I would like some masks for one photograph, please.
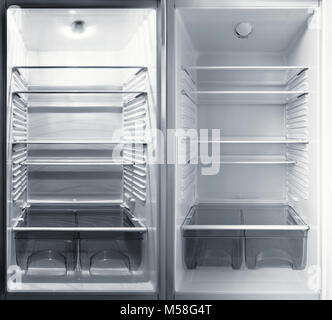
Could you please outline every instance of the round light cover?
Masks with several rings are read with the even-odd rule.
[[[248,38],[251,33],[253,32],[253,28],[251,24],[248,22],[240,22],[235,26],[234,31],[235,33],[238,38],[244,39]]]
[[[76,20],[71,24],[71,28],[73,32],[78,33],[83,33],[85,30],[85,22],[82,20]]]

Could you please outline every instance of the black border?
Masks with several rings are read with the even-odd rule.
[[[6,76],[7,60],[6,13],[7,8],[13,5],[19,6],[23,8],[119,8],[153,8],[160,11],[161,0],[0,0],[0,42],[1,46],[0,55],[1,62],[0,67],[1,80],[0,81],[0,95],[2,104],[0,114],[0,159],[1,163],[0,178],[0,256],[0,300],[98,300],[154,300],[159,298],[160,292],[160,283],[158,283],[157,293],[143,293],[137,294],[112,292],[108,293],[97,293],[92,292],[72,293],[63,292],[45,293],[38,292],[18,293],[7,292],[5,283],[6,275],[6,213],[6,143],[7,139],[6,134]],[[159,56],[160,39],[159,34],[160,32],[158,11],[157,14],[157,53]],[[157,65],[157,84],[161,76],[159,65]],[[158,64],[160,61],[158,55],[157,60]],[[158,253],[158,259],[160,260],[160,253]],[[160,90],[158,84],[158,92]]]
[[[0,46],[1,44],[0,57],[1,62],[0,65],[0,72],[1,76],[0,83],[0,95],[1,99],[0,120],[0,124],[1,128],[0,133],[0,160],[1,164],[0,173],[0,182],[1,180],[0,189],[0,258],[0,300],[4,298],[5,292],[5,267],[6,261],[5,248],[6,238],[5,222],[6,204],[5,200],[6,188],[6,148],[6,79],[6,17],[5,0],[0,0]]]

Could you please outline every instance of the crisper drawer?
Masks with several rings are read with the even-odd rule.
[[[286,266],[296,269],[303,269],[306,264],[307,235],[309,228],[296,213],[292,207],[284,205],[232,205],[198,204],[191,209],[182,226],[184,259],[186,266],[190,269],[200,266],[227,266],[237,269],[241,268],[244,253],[246,265],[250,270],[259,267],[281,267]]]
[[[32,276],[41,276],[45,275],[50,276],[64,276],[75,269],[77,258],[77,250],[78,234],[70,232],[63,233],[45,232],[19,232],[15,234],[16,256],[17,265],[29,275]]]
[[[228,230],[224,228],[220,228],[220,225],[241,225],[242,218],[240,209],[232,206],[225,206],[205,204],[201,204],[193,207],[186,218],[182,227],[184,260],[188,269],[192,269],[198,266],[228,266],[238,270],[241,266],[243,261],[243,241],[244,231],[235,229]]]
[[[306,265],[307,251],[307,237],[309,228],[301,219],[294,210],[294,209],[288,206],[283,206],[279,207],[263,207],[247,208],[243,209],[244,217],[244,223],[249,227],[245,232],[245,259],[247,268],[251,269],[255,269],[259,267],[290,267],[296,270],[304,269]]]
[[[112,276],[129,274],[133,271],[138,269],[141,264],[143,252],[143,242],[146,229],[127,209],[119,206],[87,208],[73,207],[35,207],[27,208],[18,223],[13,229],[15,233],[17,263],[29,275],[67,275],[69,271],[81,272],[99,276],[107,275]]]
[[[77,216],[77,222],[82,231],[80,233],[80,247],[79,251],[80,265],[83,272],[95,276],[125,276],[138,269],[142,261],[145,229],[126,209],[116,208],[113,210],[101,210],[95,211],[93,215],[87,211],[80,212]],[[104,227],[113,228],[112,232],[102,231]],[[91,227],[90,231],[84,231],[87,227]],[[94,231],[94,228],[100,228],[99,231]]]
[[[139,268],[142,262],[144,239],[144,235],[140,233],[117,232],[110,233],[84,232],[80,234],[80,264],[83,272],[95,276],[123,276],[128,275]]]

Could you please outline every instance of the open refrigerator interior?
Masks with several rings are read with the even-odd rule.
[[[156,213],[158,204],[158,167],[149,163],[149,157],[158,150],[156,141],[148,135],[148,130],[157,128],[158,122],[156,9],[23,9],[14,7],[7,10],[7,287],[10,292],[46,291],[144,293],[157,292],[158,244],[158,217]]]
[[[319,299],[320,285],[320,211],[319,194],[320,138],[319,134],[320,122],[319,78],[320,62],[319,42],[320,38],[320,7],[274,8],[255,7],[249,8],[183,6],[181,0],[175,10],[175,98],[176,128],[188,130],[177,142],[177,151],[186,161],[175,166],[175,245],[174,276],[175,298],[283,298],[291,297]],[[198,130],[197,144],[188,142],[194,140],[194,130]]]

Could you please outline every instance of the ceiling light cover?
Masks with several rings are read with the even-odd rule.
[[[253,27],[252,26],[249,22],[240,22],[235,26],[234,31],[237,37],[241,39],[246,39],[251,35],[253,31]]]
[[[73,32],[81,34],[82,33],[85,31],[85,22],[82,20],[76,20],[71,24],[71,28]]]

